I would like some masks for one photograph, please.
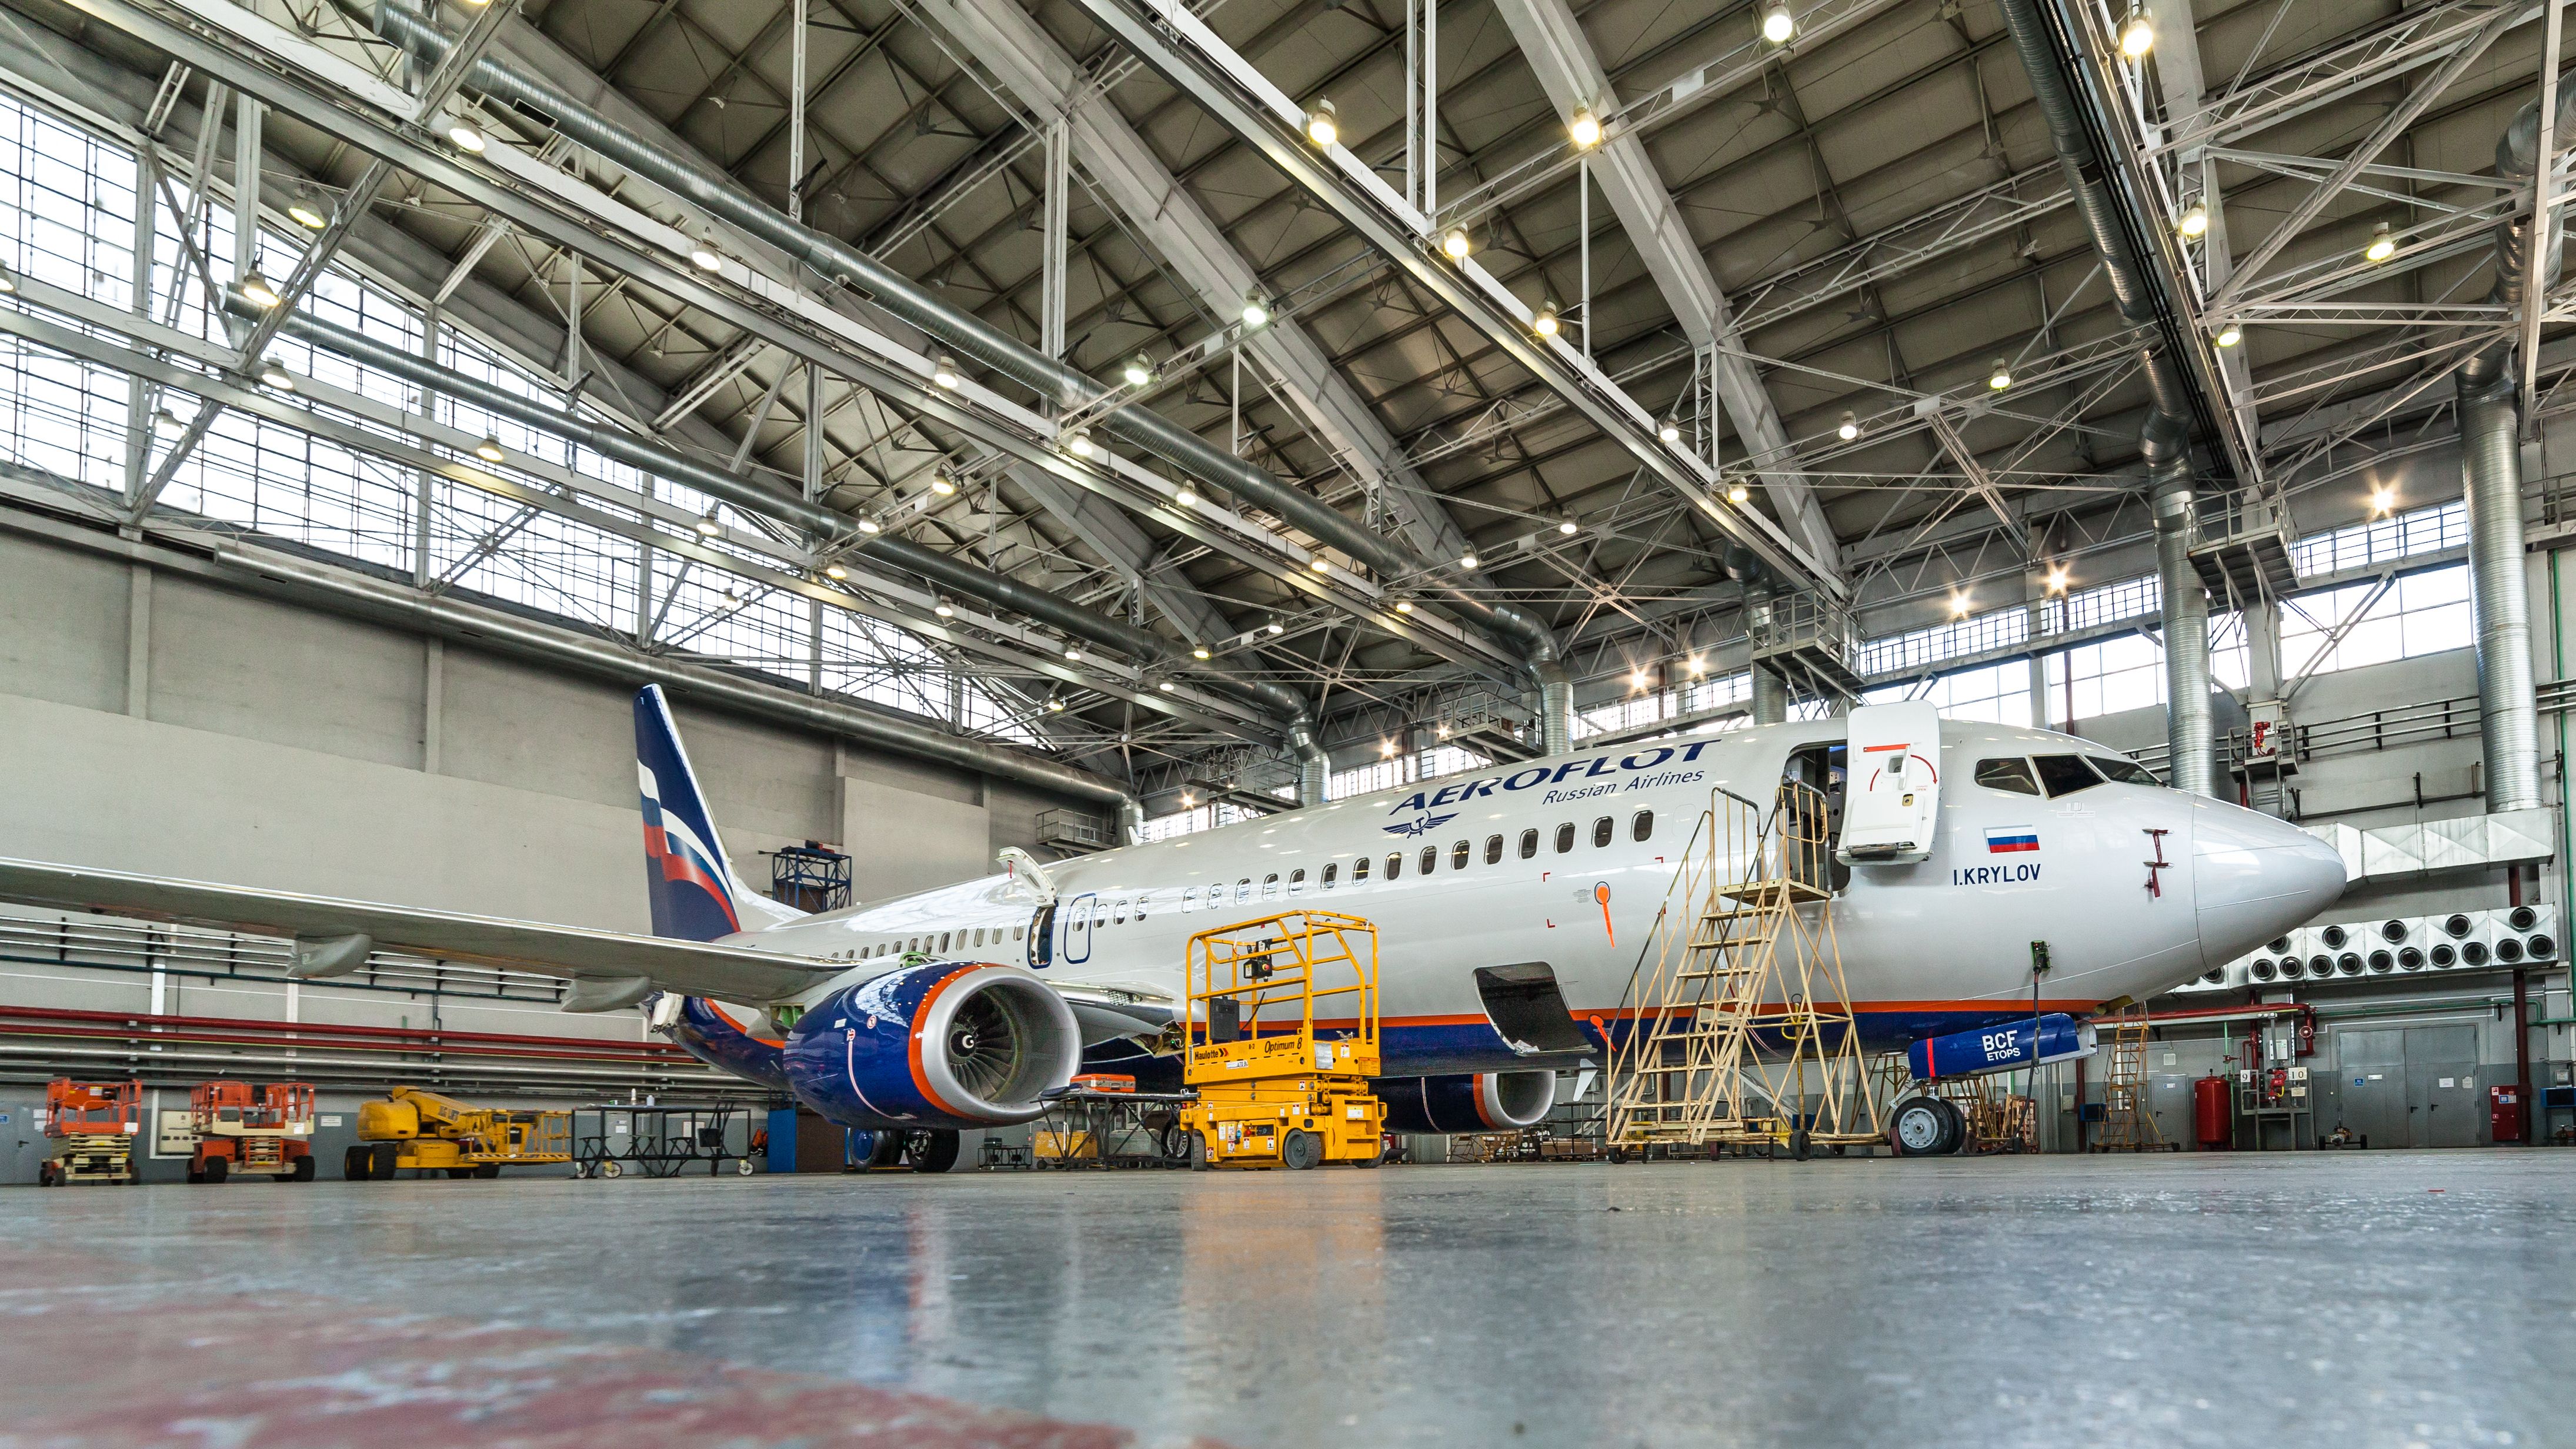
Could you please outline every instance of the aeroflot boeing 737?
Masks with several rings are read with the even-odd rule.
[[[2044,730],[1940,720],[1928,704],[1861,707],[1846,717],[1609,746],[1413,785],[1047,865],[1010,850],[1005,873],[828,914],[804,915],[752,892],[733,868],[657,686],[634,701],[652,938],[3,860],[0,897],[295,937],[294,974],[318,978],[356,969],[377,946],[571,977],[573,1011],[644,1004],[652,1023],[693,1054],[855,1128],[938,1133],[1028,1120],[1085,1065],[1152,1070],[1152,1046],[1176,1016],[1185,943],[1193,932],[1308,905],[1370,919],[1381,940],[1384,1084],[1392,1124],[1406,1131],[1473,1131],[1534,1123],[1552,1103],[1557,1070],[1600,1059],[1685,849],[1715,790],[1770,809],[1784,778],[1823,791],[1838,861],[1833,917],[1864,1040],[1883,1047],[2032,1017],[2031,942],[2050,947],[2040,1010],[2070,1012],[2169,989],[2313,917],[2345,886],[2336,852],[2281,820],[2163,787],[2131,760],[2077,738]],[[901,849],[901,822],[887,822],[882,847]]]

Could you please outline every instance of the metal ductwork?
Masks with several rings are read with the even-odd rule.
[[[2542,804],[2534,672],[2531,660],[2522,494],[2520,386],[2515,341],[2506,337],[2474,353],[2456,375],[2463,485],[2470,530],[2469,552],[2487,808],[2491,812],[2532,808]],[[2517,215],[2500,222],[2495,232],[2494,277],[2489,300],[2515,313],[2542,302],[2526,292],[2533,241],[2527,216]],[[2538,104],[2535,99],[2520,110],[2497,141],[2496,162],[2498,177],[2526,190],[2538,167]],[[2562,270],[2564,233],[2555,226],[2540,240],[2542,291]],[[2560,78],[2555,101],[2562,116],[2576,103],[2576,72]]]
[[[1297,766],[1299,806],[1304,807],[1325,803],[1329,798],[1331,767],[1330,757],[1317,738],[1314,720],[1301,713],[1290,722],[1288,732],[1290,752]]]
[[[1758,726],[1787,722],[1789,709],[1789,692],[1784,679],[1778,672],[1757,662],[1749,668],[1751,721]]]
[[[701,156],[661,145],[611,122],[566,91],[504,57],[486,55],[470,68],[465,84],[495,99],[548,118],[558,133],[837,282],[857,287],[888,314],[1067,410],[1092,410],[1109,392],[1088,376],[955,306],[854,246],[791,219],[744,189]],[[1093,427],[1168,462],[1209,488],[1268,508],[1310,536],[1362,562],[1382,580],[1412,579],[1473,626],[1510,643],[1537,671],[1543,653],[1553,657],[1554,637],[1541,621],[1515,608],[1477,599],[1447,580],[1449,561],[1428,561],[1350,520],[1334,508],[1218,448],[1146,406],[1112,406],[1100,412]],[[447,56],[452,41],[406,0],[373,0],[375,28],[426,66]]]
[[[2210,725],[2206,592],[2189,560],[2193,500],[2189,451],[2193,429],[2191,391],[2179,364],[2158,338],[2141,345],[2141,360],[2152,400],[2138,443],[2148,471],[2148,497],[2156,520],[2163,613],[2172,785],[2195,793],[2215,795],[2215,737]],[[2044,118],[2076,211],[2096,244],[2118,312],[2132,326],[2157,329],[2162,321],[2147,271],[2129,244],[2058,51],[2039,0],[1999,0],[2000,10]]]
[[[2211,700],[2207,594],[2190,558],[2192,493],[2188,484],[2151,495],[2160,583],[2163,597],[2163,652],[2167,698],[2170,758],[2169,781],[2173,788],[2214,797],[2221,795],[2215,776],[2216,752]]]
[[[1551,647],[1531,665],[1539,686],[1537,722],[1539,727],[1541,755],[1546,756],[1562,755],[1572,749],[1573,685],[1569,674]]]

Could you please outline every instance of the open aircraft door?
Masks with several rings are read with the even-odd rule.
[[[1849,715],[1845,811],[1837,858],[1845,864],[1905,864],[1926,860],[1934,845],[1939,803],[1940,722],[1936,707],[1927,702],[1904,702],[1854,708]]]

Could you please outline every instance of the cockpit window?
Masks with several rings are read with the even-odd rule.
[[[2054,798],[2098,786],[2103,780],[2086,764],[2083,755],[2037,755],[2031,759],[2048,796]]]
[[[2152,773],[2132,760],[2114,756],[2086,756],[2087,761],[2111,782],[2155,786],[2161,784]]]
[[[2019,757],[1980,760],[1975,768],[1974,779],[1976,784],[2008,793],[2036,796],[2042,793],[2026,759]]]

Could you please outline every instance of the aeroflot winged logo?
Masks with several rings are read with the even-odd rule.
[[[1700,739],[1668,745],[1659,745],[1622,756],[1606,753],[1552,765],[1533,765],[1508,775],[1475,777],[1446,784],[1434,790],[1418,790],[1398,801],[1389,811],[1390,816],[1413,811],[1427,812],[1417,818],[1382,827],[1389,834],[1417,837],[1455,818],[1457,813],[1429,814],[1445,806],[1460,805],[1501,793],[1545,787],[1541,803],[1560,804],[1618,793],[1693,784],[1704,779],[1705,770],[1664,768],[1692,764],[1717,740]]]

